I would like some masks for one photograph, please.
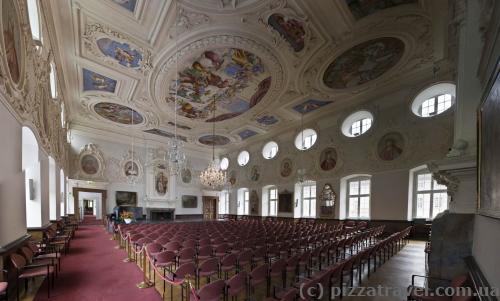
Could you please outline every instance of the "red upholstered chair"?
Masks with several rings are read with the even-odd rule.
[[[247,283],[248,275],[246,271],[241,271],[241,272],[235,275],[228,280],[226,282],[227,292],[226,290],[227,297],[231,297],[232,298],[236,297],[242,293],[244,291],[246,296],[247,292]]]
[[[18,254],[10,254],[10,260],[12,264],[16,271],[16,279],[17,281],[16,286],[17,300],[19,300],[19,280],[23,279],[25,280],[41,276],[47,277],[48,284],[47,287],[47,294],[50,299],[50,291],[51,281],[50,276],[52,276],[52,286],[54,282],[54,266],[46,264],[44,265],[28,265],[24,257]],[[28,282],[25,282],[26,288]]]
[[[164,249],[168,251],[172,251],[176,253],[180,250],[181,246],[181,244],[179,242],[175,241],[171,241],[164,245]]]
[[[205,261],[201,264],[199,266],[197,272],[197,287],[201,286],[200,285],[200,281],[201,277],[207,277],[207,283],[210,283],[210,276],[218,274],[219,269],[218,262],[217,258],[212,258]]]
[[[224,272],[224,279],[227,279],[228,277],[228,273],[233,270],[236,270],[237,262],[237,258],[235,254],[228,254],[221,260],[220,267],[220,277],[222,272],[223,274]]]
[[[215,256],[220,259],[221,258],[225,256],[229,251],[229,244],[225,243],[219,244],[221,245],[216,246],[215,251]]]
[[[184,263],[190,262],[194,262],[196,257],[196,252],[194,248],[184,248],[180,250],[178,254],[178,265],[182,265]]]
[[[46,258],[53,258],[57,260],[57,264],[60,272],[61,269],[60,254],[60,253],[56,251],[54,252],[46,252],[46,249],[42,248],[41,248],[33,241],[29,241],[27,245],[32,251],[37,259]]]
[[[264,264],[255,268],[250,272],[249,277],[249,289],[252,294],[254,293],[255,287],[261,284],[266,282],[268,277],[269,266],[268,264]]]
[[[187,277],[190,277],[190,279],[194,279],[196,276],[196,268],[195,264],[191,262],[192,263],[186,263],[178,267],[176,271],[172,274],[172,277],[174,281],[181,281],[187,279]],[[181,300],[184,300],[184,288],[187,287],[184,283],[181,287]],[[173,288],[171,284],[171,300],[173,300]]]
[[[34,255],[33,251],[27,246],[25,246],[20,249],[19,253],[26,259],[27,264],[32,265],[50,265],[54,267],[56,276],[57,276],[57,267],[58,259],[54,258],[41,258],[37,259]]]
[[[241,271],[243,267],[251,263],[253,255],[252,251],[248,250],[244,250],[246,251],[243,251],[238,254],[237,263],[237,267],[238,271]]]
[[[191,295],[191,301],[219,301],[222,296],[224,296],[226,283],[225,285],[224,280],[218,280],[214,282],[206,285],[196,292],[196,296]]]
[[[211,245],[203,245],[205,246],[200,246],[197,256],[198,264],[202,261],[206,260],[212,257],[213,255],[213,249]]]
[[[297,289],[295,288],[289,288],[289,289],[276,293],[278,292],[274,292],[272,297],[266,298],[265,301],[295,301],[297,297],[298,293]]]
[[[8,288],[8,282],[0,282],[0,297],[6,299],[4,300],[8,300],[7,290]],[[2,279],[6,279],[8,278],[6,269],[1,271],[4,273],[4,278]]]
[[[182,242],[182,247],[185,248],[189,248],[196,249],[197,245],[197,241],[196,241],[193,239],[188,239]]]
[[[269,279],[268,288],[270,288],[272,281],[273,277],[281,276],[282,280],[282,285],[284,289],[286,285],[286,262],[284,259],[280,259],[271,264],[269,271]]]
[[[318,279],[308,279],[303,282],[303,284],[299,284],[299,286],[302,292],[304,292],[305,293],[301,294],[298,300],[302,300],[307,301],[317,300],[319,296],[315,295],[320,291],[317,288],[319,281]],[[312,292],[313,294],[314,295],[309,295],[308,292]],[[311,288],[315,288],[316,289],[311,289]]]
[[[176,262],[176,254],[172,251],[162,251],[154,256],[154,263],[157,268],[162,268],[164,277],[166,276],[166,272],[167,270],[171,272],[172,266],[175,266]],[[166,285],[165,281],[163,281],[163,293],[165,293]]]

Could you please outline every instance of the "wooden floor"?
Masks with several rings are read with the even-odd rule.
[[[402,250],[383,265],[373,274],[371,274],[369,279],[364,276],[360,288],[366,288],[365,295],[374,288],[375,289],[379,286],[384,290],[390,290],[405,293],[408,286],[411,282],[411,278],[413,274],[421,275],[425,275],[425,255],[424,250],[425,246],[425,242],[419,241],[410,241]],[[342,299],[348,301],[358,300],[369,301],[394,301],[407,300],[406,295],[401,296],[352,296]]]

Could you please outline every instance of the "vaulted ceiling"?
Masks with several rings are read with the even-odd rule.
[[[178,135],[192,147],[202,147],[214,143],[223,147],[240,145],[262,135],[269,135],[300,121],[301,115],[308,119],[321,118],[374,92],[390,91],[403,82],[410,83],[431,77],[436,65],[448,61],[448,1],[386,0],[367,1],[361,0],[177,0],[72,0],[68,1],[50,1],[50,11],[54,20],[62,72],[59,81],[68,104],[69,119],[73,128],[104,131],[115,134],[132,135],[165,142],[173,135],[175,118],[178,124]],[[216,137],[210,135],[213,122],[216,127]]]

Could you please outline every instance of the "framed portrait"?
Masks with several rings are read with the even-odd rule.
[[[500,185],[498,185],[500,181],[500,162],[497,157],[500,152],[500,123],[498,122],[500,114],[500,61],[499,61],[491,78],[488,85],[488,91],[485,95],[479,109],[479,137],[478,154],[479,170],[478,174],[479,192],[479,201],[478,212],[479,214],[500,219]]]
[[[166,172],[161,170],[159,172],[158,170],[155,176],[155,191],[160,195],[165,195],[168,189],[168,176]]]
[[[391,132],[384,135],[379,141],[377,148],[377,152],[380,159],[384,161],[391,161],[395,160],[401,156],[404,150],[404,139],[401,133],[395,132]]]
[[[23,51],[21,27],[18,12],[16,8],[15,1],[11,0],[5,0],[0,3],[2,18],[2,31],[4,48],[4,52],[10,77],[15,84],[19,84],[23,73],[22,66],[22,57]]]
[[[321,170],[325,171],[329,171],[334,169],[336,167],[337,163],[337,151],[332,147],[327,147],[321,152],[320,157],[320,166]]]
[[[293,195],[291,192],[285,191],[284,192],[278,194],[278,212],[283,213],[293,213]]]
[[[182,201],[182,208],[197,208],[198,206],[198,197],[193,195],[183,195],[181,199]]]
[[[137,192],[121,191],[116,191],[115,195],[116,205],[119,206],[130,206],[135,207],[137,204]]]
[[[292,159],[286,158],[282,160],[280,167],[280,173],[281,177],[286,178],[290,176],[293,172],[293,164],[291,160]]]

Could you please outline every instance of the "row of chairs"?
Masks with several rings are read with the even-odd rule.
[[[284,301],[299,300],[317,300],[323,297],[318,294],[314,294],[308,295],[307,292],[324,292],[328,297],[327,301],[331,299],[332,287],[343,287],[345,277],[350,276],[350,285],[353,286],[354,273],[357,273],[358,279],[358,285],[361,283],[362,275],[366,266],[368,266],[368,278],[371,269],[370,262],[374,261],[374,270],[376,267],[376,258],[379,257],[379,265],[383,264],[382,259],[386,260],[384,250],[393,250],[389,254],[394,255],[396,251],[401,249],[404,245],[409,234],[409,228],[371,245],[360,248],[356,254],[352,254],[347,258],[338,261],[324,269],[319,269],[311,276],[307,276],[286,287],[284,283],[282,290],[277,291],[276,285],[273,290],[272,295],[265,300],[280,300]],[[244,271],[237,274],[227,281],[220,280],[207,284],[198,291],[191,287],[192,296],[191,300],[203,301],[208,300],[220,300],[221,297],[227,298],[237,296],[243,292],[247,292],[246,297],[250,296],[253,289],[258,285],[265,282],[267,283],[267,294],[269,297],[271,280],[276,277],[282,275],[286,275],[286,263],[278,260],[271,265],[265,264],[259,266],[254,269],[248,274]],[[320,284],[324,289],[319,288]],[[308,288],[315,288],[311,290]]]
[[[54,287],[55,279],[61,269],[61,252],[67,252],[71,240],[74,236],[77,227],[77,223],[73,223],[70,219],[54,224],[45,231],[42,241],[29,241],[10,256],[10,260],[16,280],[16,292],[17,300],[20,300],[20,282],[24,280],[25,291],[27,291],[29,280],[38,277],[46,277],[48,282],[47,289],[47,296],[50,297],[50,289]],[[7,293],[8,283],[0,285],[0,292],[3,287],[7,301]]]
[[[200,239],[192,229],[197,227],[192,227],[189,234],[178,230],[179,236],[167,230],[159,237],[153,234],[168,227],[145,227],[145,225],[138,225],[127,229],[120,229],[128,234],[126,242],[131,245],[134,252],[148,244],[147,250],[149,255],[154,259],[152,263],[156,268],[163,269],[164,277],[167,270],[175,281],[182,281],[184,275],[191,273],[195,279],[195,285],[198,289],[200,282],[200,277],[208,277],[207,282],[211,281],[209,277],[215,275],[220,277],[223,272],[226,280],[229,271],[244,272],[242,268],[245,264],[253,269],[257,269],[255,273],[264,269],[256,267],[257,263],[261,262],[268,265],[272,272],[280,269],[278,267],[285,265],[288,272],[295,271],[295,279],[302,268],[304,273],[310,274],[310,270],[315,264],[320,266],[324,262],[330,263],[331,254],[337,257],[337,250],[342,250],[339,254],[345,258],[346,250],[356,250],[363,245],[369,245],[374,237],[380,235],[383,231],[383,227],[374,228],[364,232],[343,232],[337,229],[333,230],[341,237],[335,236],[322,235],[301,229],[300,233],[307,233],[308,237],[304,237],[306,242],[299,247],[288,249],[280,249],[281,244],[274,240],[256,239],[257,246],[248,246],[242,250],[238,249],[238,242],[229,243],[214,234],[211,238]],[[185,238],[187,234],[191,236],[181,244],[177,239],[181,236]],[[168,240],[166,235],[173,235]],[[325,227],[321,231],[329,231]],[[177,269],[172,274],[172,268]],[[333,247],[335,252],[330,252]],[[284,286],[286,280],[282,280]],[[284,246],[289,246],[285,242]],[[311,240],[312,236],[316,238]]]

